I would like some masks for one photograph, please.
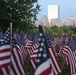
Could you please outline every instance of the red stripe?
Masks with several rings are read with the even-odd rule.
[[[62,53],[63,56],[66,55],[69,61],[70,66],[71,70],[71,75],[76,73],[76,64],[75,66],[76,62],[75,59],[76,55],[76,51],[74,51],[72,52],[70,48],[67,46],[63,46],[60,53]]]
[[[73,70],[74,66],[74,62],[71,50],[70,50],[66,47],[64,47],[68,50],[66,50],[66,54],[68,54],[68,58],[70,63],[71,71],[74,75],[74,68]]]
[[[1,69],[10,65],[10,61],[9,63],[7,63],[0,65],[0,69]]]
[[[57,71],[57,74],[61,72],[59,72],[58,67],[59,67],[60,70],[61,70],[60,64],[59,63],[56,56],[55,55],[53,48],[51,47],[51,50],[53,54],[50,54],[50,58],[53,63],[54,66],[54,68],[52,66],[53,70],[55,69]],[[56,63],[57,63],[58,67],[56,66]],[[53,59],[53,56],[54,56],[54,59]],[[56,62],[54,60],[56,60]],[[54,55],[52,56],[52,55]],[[55,71],[54,72],[55,72]],[[56,73],[55,74],[56,74]]]
[[[2,49],[2,51],[0,48],[0,53],[9,52],[10,52],[10,48],[6,49]]]
[[[16,70],[14,68],[13,64],[11,62],[12,71],[13,71],[15,75],[17,75]]]
[[[2,60],[6,60],[6,62],[9,58],[10,60],[10,54],[5,56],[1,56],[2,54],[0,56],[0,61],[5,62]],[[0,53],[4,53],[7,54],[7,52],[11,52],[10,51],[9,47],[8,50],[6,46],[5,45],[6,49],[4,49],[0,50]],[[10,65],[10,61],[7,62],[3,64],[4,63],[0,64],[0,68],[2,68]]]
[[[54,61],[51,54],[50,53],[50,58],[53,63],[54,67],[58,73],[58,71],[57,68],[55,64],[57,62],[54,62]],[[53,68],[53,67],[52,66],[52,68]],[[55,71],[54,70],[54,72],[55,72]]]
[[[8,56],[0,57],[0,61],[8,59],[10,59],[10,55]]]
[[[21,57],[19,52],[20,50],[21,49],[17,48],[18,52],[18,56],[22,67],[24,72],[25,72],[25,69],[23,63],[22,57]]]
[[[13,49],[12,55],[14,59],[16,66],[21,75],[22,75],[22,73],[18,64],[18,62],[16,56],[14,52],[14,51]],[[17,51],[16,50],[16,52],[17,52]]]
[[[5,69],[5,70],[7,74],[9,74],[9,70],[7,66]]]
[[[21,45],[21,50],[23,58],[24,61],[27,57],[28,55],[28,52],[26,48],[24,47],[26,46]]]
[[[50,67],[48,68],[38,75],[50,75],[52,72],[52,67]]]

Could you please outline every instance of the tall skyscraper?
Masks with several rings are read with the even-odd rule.
[[[50,24],[52,18],[53,19],[59,18],[59,5],[48,5],[48,19]]]

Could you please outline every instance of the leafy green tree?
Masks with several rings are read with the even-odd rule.
[[[74,27],[70,29],[73,31],[76,35],[76,27]]]
[[[75,30],[73,26],[64,26],[60,27],[54,26],[52,27],[46,27],[46,32],[48,33],[52,33],[58,35],[62,35],[63,33],[67,34],[70,33],[68,34],[72,34],[76,31]]]
[[[47,26],[45,30],[46,32],[47,33],[53,33],[53,29],[48,27]]]
[[[38,0],[0,0],[0,29],[1,27],[4,31],[9,25],[11,21],[13,24],[13,28],[16,29],[17,27],[23,29],[28,30],[27,27],[29,28],[33,27],[31,26],[34,25],[34,24],[37,19],[37,15],[40,10],[40,5],[38,4]]]
[[[61,32],[63,32],[67,34],[70,32],[72,35],[73,31],[70,29],[74,27],[72,26],[63,26],[59,28],[63,31]]]

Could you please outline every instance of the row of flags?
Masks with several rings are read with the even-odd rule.
[[[60,73],[61,73],[62,69],[58,60],[57,55],[62,56],[64,57],[67,64],[70,65],[71,71],[71,75],[75,75],[76,73],[76,56],[75,58],[76,54],[76,45],[75,47],[76,43],[76,38],[75,34],[72,38],[69,36],[65,36],[67,35],[61,36],[53,35],[44,33],[43,29],[41,25],[39,25],[39,32],[38,32],[34,34],[31,32],[30,32],[27,34],[26,34],[23,32],[21,32],[21,34],[17,31],[12,37],[12,51],[10,48],[10,32],[9,27],[7,30],[4,35],[0,36],[1,37],[0,40],[0,71],[1,75],[9,75],[7,74],[16,75],[25,75],[26,73],[25,68],[27,67],[24,67],[24,63],[23,63],[27,57],[28,55],[29,57],[29,63],[31,66],[33,70],[35,75],[56,75]],[[56,52],[56,45],[59,45],[60,48],[59,53]]]
[[[76,75],[76,35],[73,35],[71,39],[70,45],[69,46],[67,45],[62,45],[60,48],[59,54],[64,57],[67,64],[70,65],[71,73],[70,71],[71,75]]]
[[[3,39],[4,40],[0,42],[0,74],[3,75],[25,75],[25,71],[22,58],[21,49],[12,36],[12,48],[11,50],[10,41],[10,29],[8,28],[4,35]]]

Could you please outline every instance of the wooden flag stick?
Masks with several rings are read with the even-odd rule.
[[[11,66],[12,68],[11,64],[12,66],[11,61],[12,49],[12,21],[10,24],[10,66],[9,71],[9,75],[11,75]]]

